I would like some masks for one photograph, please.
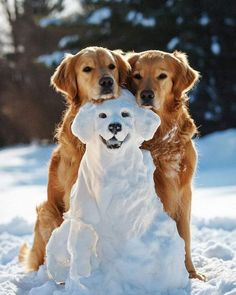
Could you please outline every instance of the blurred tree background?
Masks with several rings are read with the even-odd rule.
[[[190,111],[197,124],[202,135],[218,130],[236,127],[236,43],[235,39],[236,17],[236,2],[232,0],[152,0],[148,1],[136,0],[82,0],[78,2],[80,8],[75,9],[65,16],[62,11],[72,4],[72,0],[0,0],[0,18],[5,25],[0,27],[0,145],[31,142],[33,140],[52,140],[54,128],[60,120],[62,112],[65,106],[63,98],[52,90],[49,85],[50,77],[66,52],[76,53],[81,49],[90,45],[104,46],[113,49],[119,48],[125,51],[141,51],[151,49],[157,49],[171,52],[176,49],[186,52],[189,57],[190,64],[201,73],[202,77],[200,82],[190,95]]]

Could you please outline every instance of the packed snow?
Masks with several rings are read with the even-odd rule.
[[[81,108],[72,125],[73,134],[86,144],[86,151],[81,163],[77,180],[72,190],[70,211],[65,215],[65,220],[59,228],[54,231],[47,247],[46,256],[46,263],[48,271],[56,282],[65,282],[65,294],[89,294],[93,295],[116,294],[144,294],[149,295],[163,291],[177,291],[186,287],[188,283],[188,274],[185,267],[184,260],[185,253],[183,240],[179,237],[175,222],[163,211],[163,207],[155,192],[154,182],[152,176],[155,169],[150,152],[140,150],[140,146],[143,141],[151,139],[160,123],[159,117],[151,111],[138,107],[134,97],[127,90],[123,90],[121,96],[115,100],[110,100],[98,105],[90,103]]]
[[[236,218],[235,214],[236,210],[236,130],[232,129],[226,131],[214,133],[195,141],[199,154],[199,165],[195,179],[195,188],[193,193],[192,216],[192,250],[193,260],[198,270],[207,275],[208,279],[206,283],[196,280],[191,280],[185,290],[181,290],[177,293],[168,293],[175,295],[179,294],[208,295],[236,295]],[[17,257],[20,245],[24,242],[32,243],[33,224],[35,219],[35,206],[46,198],[46,189],[48,161],[54,145],[33,145],[11,147],[0,150],[0,199],[1,203],[0,210],[0,294],[40,295],[55,294],[60,294],[66,287],[62,285],[56,285],[48,276],[44,265],[38,271],[27,275],[18,261]]]

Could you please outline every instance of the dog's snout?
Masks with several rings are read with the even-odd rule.
[[[110,123],[108,127],[109,131],[110,131],[114,134],[116,134],[122,130],[122,125],[119,123],[111,123],[111,125]]]
[[[114,82],[112,78],[110,77],[104,76],[106,77],[102,77],[99,81],[100,86],[105,87],[103,88],[108,88],[112,86]]]
[[[148,105],[152,104],[152,102],[154,98],[154,92],[151,90],[143,90],[140,95],[141,98],[144,105]]]

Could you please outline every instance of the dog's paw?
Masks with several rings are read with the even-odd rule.
[[[189,273],[189,278],[192,279],[198,279],[205,282],[207,281],[207,277],[203,274],[200,273],[196,271],[192,271],[190,272]]]

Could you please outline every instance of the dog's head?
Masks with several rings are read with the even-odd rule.
[[[132,70],[132,74],[130,80],[130,87],[132,91],[136,96],[137,101],[139,105],[149,108],[152,108],[157,110],[162,108],[167,105],[176,110],[180,105],[185,93],[191,89],[199,79],[199,73],[190,67],[186,54],[176,51],[173,54],[155,50],[145,51],[146,52],[128,54],[127,59],[131,66]]]
[[[153,111],[138,107],[134,97],[128,90],[122,90],[121,96],[118,99],[105,101],[98,105],[88,103],[81,108],[75,118],[72,125],[72,133],[80,139],[83,143],[88,144],[93,141],[94,148],[99,145],[100,146],[108,151],[112,151],[126,148],[129,146],[134,144],[139,146],[144,140],[148,140],[152,138],[157,128],[160,124],[160,119]]]
[[[75,55],[66,55],[66,56],[56,70],[51,79],[51,83],[57,91],[62,92],[66,97],[68,102],[71,103],[83,104],[89,101],[97,101],[114,98],[118,96],[120,90],[119,86],[123,86],[125,84],[127,76],[130,70],[130,65],[122,56],[119,51],[113,51],[100,47],[89,47],[82,50]]]

